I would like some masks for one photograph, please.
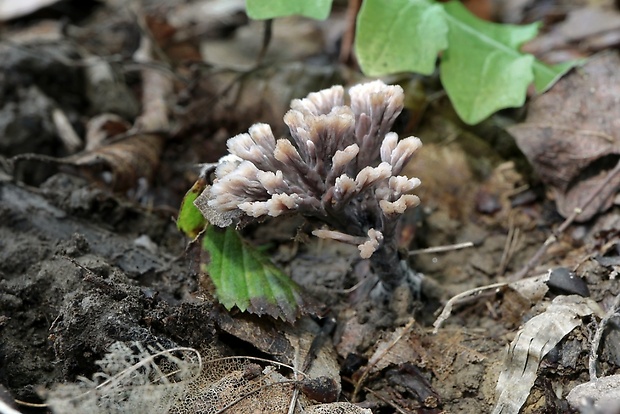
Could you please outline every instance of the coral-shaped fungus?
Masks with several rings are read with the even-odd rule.
[[[357,244],[362,258],[370,258],[372,268],[389,292],[408,276],[406,264],[398,257],[396,231],[397,220],[405,210],[419,204],[419,197],[409,193],[420,184],[420,179],[399,175],[418,147],[422,146],[419,138],[409,137],[399,141],[398,134],[389,131],[403,108],[404,94],[400,86],[387,85],[379,80],[354,86],[349,89],[350,104],[346,104],[343,86],[336,86],[308,95],[305,99],[293,100],[284,120],[290,131],[292,139],[275,139],[269,124],[255,124],[245,133],[230,138],[227,143],[230,155],[222,158],[215,171],[215,179],[211,188],[206,190],[196,204],[213,225],[226,226],[240,220],[293,213],[298,213],[325,223],[328,227],[312,232],[317,236]]]

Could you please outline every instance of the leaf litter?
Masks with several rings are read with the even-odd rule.
[[[520,148],[528,158],[541,179],[553,191],[558,211],[565,217],[571,215],[576,208],[580,207],[599,183],[605,182],[620,156],[620,138],[618,134],[620,123],[616,115],[620,110],[620,79],[615,68],[620,62],[618,53],[605,53],[593,58],[581,68],[568,76],[552,88],[549,92],[534,99],[525,122],[509,128]],[[616,173],[575,220],[581,222],[589,220],[597,213],[610,208],[620,187],[620,175]]]
[[[494,414],[504,414],[519,413],[528,396],[537,376],[537,372],[542,359],[568,334],[574,329],[583,324],[582,319],[598,311],[598,307],[595,302],[576,296],[559,296],[550,303],[545,311],[529,320],[517,334],[508,349],[503,369],[497,381],[498,402],[493,411]]]
[[[102,360],[97,361],[101,371],[94,375],[92,380],[82,378],[80,383],[60,385],[51,390],[45,391],[47,403],[55,413],[91,412],[96,413],[158,413],[187,414],[197,412],[215,414],[230,412],[240,413],[271,412],[285,412],[290,405],[293,409],[289,413],[314,412],[328,414],[361,414],[369,412],[348,403],[314,404],[303,395],[295,401],[291,399],[295,389],[294,385],[303,383],[307,387],[311,385],[302,372],[298,372],[292,367],[259,358],[238,356],[234,357],[219,356],[213,349],[206,348],[202,353],[192,348],[178,347],[167,349],[155,346],[146,347],[139,343],[126,344],[116,341]],[[297,381],[292,381],[278,373],[277,368],[287,368],[303,376]],[[262,367],[258,362],[267,365]]]

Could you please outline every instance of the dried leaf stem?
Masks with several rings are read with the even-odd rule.
[[[439,253],[462,249],[471,247],[475,246],[473,242],[462,242],[464,243],[453,244],[427,248],[423,249],[412,250],[408,252],[409,256],[422,254],[426,254]]]

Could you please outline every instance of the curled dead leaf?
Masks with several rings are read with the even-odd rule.
[[[104,179],[115,191],[125,191],[136,186],[140,178],[144,178],[151,182],[159,163],[159,159],[165,139],[163,136],[154,134],[137,134],[113,142],[109,144],[90,151],[79,153],[65,159],[66,163],[77,167],[85,174],[97,180]]]
[[[620,55],[616,53],[604,53],[592,59],[580,69],[562,79],[548,92],[534,99],[530,107],[526,122],[509,128],[509,132],[514,135],[518,145],[531,163],[543,182],[551,188],[556,198],[557,207],[560,214],[567,217],[584,204],[588,204],[575,221],[584,222],[611,206],[620,185],[620,177],[616,176],[609,181],[590,203],[585,203],[594,189],[608,178],[608,174],[620,157],[620,119],[617,115],[620,111],[620,75],[617,70],[620,63]]]
[[[115,114],[109,113],[104,113],[95,116],[88,121],[86,125],[85,143],[86,142],[85,150],[92,150],[98,148],[107,140],[119,135],[127,132],[131,127],[129,123],[121,117]]]
[[[582,318],[598,313],[598,306],[594,301],[574,295],[570,296],[558,296],[552,301],[544,312],[530,319],[516,335],[505,355],[504,367],[498,379],[496,389],[498,396],[498,400],[493,412],[497,414],[517,414],[527,399],[535,382],[539,365],[542,359],[567,335],[574,329],[582,325]]]

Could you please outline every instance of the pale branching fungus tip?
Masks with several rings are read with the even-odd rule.
[[[390,237],[394,238],[395,220],[409,208],[419,204],[418,197],[409,193],[420,185],[420,180],[400,175],[405,166],[422,142],[414,136],[399,140],[397,133],[390,132],[396,118],[403,109],[404,95],[402,87],[389,85],[378,80],[350,87],[348,105],[343,87],[337,86],[310,94],[306,98],[293,100],[284,120],[289,129],[291,138],[276,139],[269,125],[256,123],[245,133],[230,138],[227,143],[230,155],[223,157],[215,170],[215,179],[202,206],[232,217],[274,217],[287,213],[296,212],[322,221],[331,229],[314,231],[316,236],[336,239],[358,245],[361,257],[369,259]]]

